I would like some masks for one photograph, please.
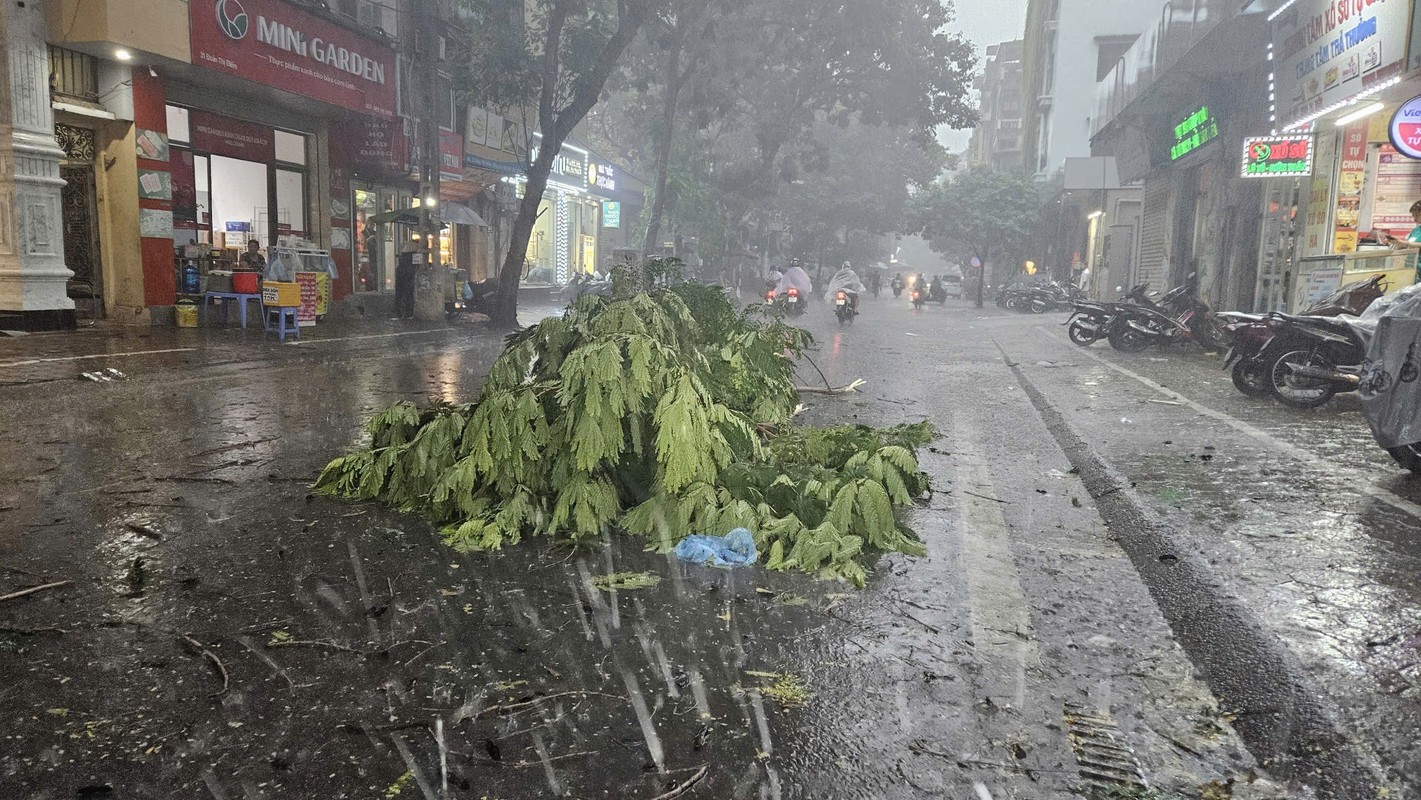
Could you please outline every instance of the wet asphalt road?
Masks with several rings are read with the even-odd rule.
[[[917,312],[885,297],[842,330],[821,305],[802,321],[821,339],[815,360],[835,385],[866,378],[864,395],[808,398],[810,421],[883,424],[932,419],[944,436],[923,459],[940,492],[912,515],[930,556],[885,559],[863,592],[797,575],[694,569],[616,539],[597,552],[570,552],[535,541],[497,554],[455,555],[425,522],[389,509],[312,498],[305,487],[325,462],[357,440],[363,418],[396,399],[471,397],[502,342],[480,327],[323,329],[296,346],[233,330],[104,332],[0,340],[0,595],[60,581],[72,582],[0,603],[0,798],[305,798],[460,797],[757,798],[1366,797],[1412,797],[1421,783],[1421,622],[1417,599],[1421,489],[1374,447],[1353,401],[1303,415],[1236,395],[1215,359],[1195,353],[1125,355],[1069,345],[1054,317],[1022,317],[955,304]],[[611,594],[589,588],[592,574],[643,570],[664,576],[657,588]],[[790,709],[758,691],[774,672],[803,680],[808,702]],[[78,373],[112,366],[127,379],[96,385]],[[1196,578],[1197,597],[1181,595],[1178,565]],[[1100,791],[1106,777],[1150,789]],[[1232,616],[1204,619],[1190,610],[1219,607]],[[1114,487],[1092,472],[1098,462],[1120,479]]]

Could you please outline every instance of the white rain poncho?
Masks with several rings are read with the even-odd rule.
[[[796,266],[790,268],[779,281],[776,290],[776,296],[781,297],[785,296],[790,288],[796,289],[801,297],[808,298],[813,290],[812,281],[809,275],[800,267]]]
[[[830,280],[826,288],[825,297],[825,302],[833,302],[837,292],[842,290],[857,294],[864,294],[867,290],[853,269],[845,268],[838,271]]]

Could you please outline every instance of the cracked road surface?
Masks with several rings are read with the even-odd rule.
[[[337,331],[285,346],[229,330],[85,333],[0,340],[0,596],[68,580],[0,603],[0,798],[195,798],[542,798],[1289,798],[1411,797],[1421,779],[1421,622],[1417,599],[1421,491],[1373,445],[1353,400],[1303,415],[1236,395],[1214,360],[1197,352],[1125,354],[1070,346],[1053,317],[1023,317],[951,304],[919,312],[884,297],[843,330],[821,304],[802,321],[820,340],[815,360],[835,385],[866,378],[862,396],[807,398],[812,423],[933,421],[943,435],[922,457],[939,493],[911,515],[930,555],[884,558],[862,592],[799,575],[692,568],[619,538],[582,553],[531,542],[495,554],[455,554],[424,521],[394,510],[311,497],[306,486],[326,462],[359,439],[362,419],[397,399],[471,397],[503,342],[479,327]],[[592,588],[593,575],[645,570],[664,578],[649,590],[606,592]],[[804,685],[802,706],[760,690],[778,680]],[[97,385],[77,376],[104,367],[127,378]]]

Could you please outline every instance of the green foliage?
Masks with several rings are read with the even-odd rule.
[[[1005,274],[1015,274],[1029,250],[1033,232],[1038,223],[1041,200],[1039,187],[1031,176],[1021,171],[1006,171],[977,167],[960,174],[950,182],[936,185],[918,197],[907,227],[909,233],[921,233],[933,249],[939,252],[973,255],[988,263],[1003,266]]]
[[[687,535],[750,528],[771,569],[797,569],[862,585],[870,558],[885,551],[923,555],[923,543],[894,513],[931,490],[914,452],[937,435],[927,423],[878,430],[858,425],[815,430],[790,424],[797,401],[792,360],[810,343],[809,335],[757,310],[737,310],[720,289],[683,284],[618,300],[585,297],[564,314],[510,338],[475,404],[394,405],[369,421],[369,445],[330,463],[315,485],[324,494],[381,502],[421,513],[443,526],[445,541],[459,550],[494,550],[536,534],[578,544],[617,530],[646,538],[653,549],[668,550]],[[674,264],[662,264],[645,278],[663,284]]]

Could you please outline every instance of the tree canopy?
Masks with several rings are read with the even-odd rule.
[[[960,173],[950,180],[935,185],[916,198],[908,222],[909,233],[920,233],[934,250],[946,254],[963,254],[974,256],[987,265],[995,265],[997,276],[1020,268],[1022,259],[1029,253],[1040,206],[1039,188],[1031,176],[1020,170],[1005,171],[984,167],[974,167]]]

